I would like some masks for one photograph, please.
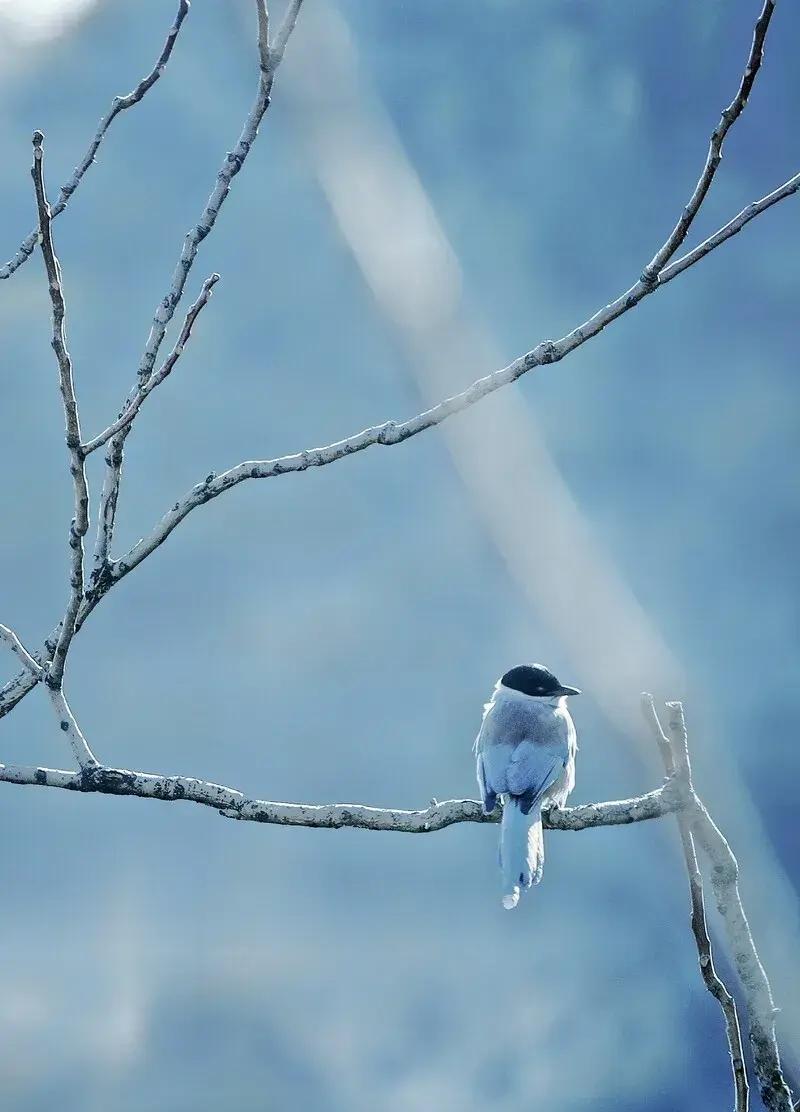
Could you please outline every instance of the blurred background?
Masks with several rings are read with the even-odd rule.
[[[73,645],[67,694],[95,753],[108,764],[212,779],[266,799],[411,807],[476,793],[471,745],[495,678],[516,663],[539,659],[586,693],[573,707],[581,741],[575,802],[626,797],[661,783],[659,756],[640,720],[639,691],[685,700],[698,787],[740,858],[744,902],[781,1011],[778,1029],[790,1077],[797,1085],[800,1020],[797,811],[798,613],[797,201],[787,201],[561,364],[537,371],[424,436],[299,476],[243,485],[191,515],[167,544],[108,596]],[[428,837],[284,829],[226,822],[202,808],[2,786],[0,1077],[6,1107],[16,1110],[411,1109],[707,1110],[732,1103],[722,1017],[698,975],[684,871],[672,822],[548,836],[545,879],[512,916],[500,908],[495,828],[462,825]],[[326,443],[388,418],[403,419],[577,324],[629,286],[667,235],[696,181],[713,127],[738,86],[758,9],[754,3],[600,5],[580,0],[458,2],[307,0],[254,149],[190,275],[187,300],[214,269],[223,276],[174,375],[147,403],[128,442],[115,552],[121,554],[208,471]],[[106,427],[130,387],[154,310],[255,94],[258,71],[250,0],[195,2],[161,82],[113,128],[54,234],[68,297],[68,332],[86,436]],[[30,132],[44,130],[50,197],[79,160],[113,95],[131,90],[159,54],[175,2],[0,1],[0,255],[10,257],[34,220]],[[71,495],[43,269],[39,255],[1,287],[0,617],[37,647],[64,609]],[[764,69],[697,224],[698,239],[797,171],[798,11],[789,5],[776,13]],[[44,701],[35,691],[0,726],[0,760],[69,768],[70,755]],[[99,452],[89,470],[96,498],[103,471]]]

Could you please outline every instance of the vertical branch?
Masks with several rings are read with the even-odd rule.
[[[711,865],[711,881],[717,906],[723,921],[730,950],[743,990],[748,1020],[750,1042],[762,1100],[769,1112],[792,1112],[792,1097],[783,1075],[775,1031],[775,1007],[768,978],[758,954],[741,900],[738,884],[738,863],[729,845],[692,788],[688,758],[687,734],[682,705],[679,701],[666,704],[670,713],[668,734],[679,773],[685,761],[690,808],[686,813],[689,818],[694,839],[704,851]]]
[[[258,25],[258,45],[259,55],[262,71],[267,67],[269,60],[269,32],[270,26],[269,13],[266,0],[256,0],[257,17]]]
[[[702,876],[699,869],[691,827],[691,816],[684,809],[678,809],[676,815],[689,882],[691,906],[691,926],[697,949],[701,975],[708,991],[718,1002],[724,1017],[735,1090],[735,1112],[747,1112],[749,1105],[749,1090],[738,1014],[735,1000],[716,971],[706,917]],[[643,712],[653,731],[668,777],[675,777],[684,791],[693,794],[687,738],[667,737],[661,726],[652,696],[646,694],[642,696]]]
[[[259,126],[270,105],[271,93],[276,71],[281,62],[287,41],[295,25],[302,0],[292,0],[273,47],[268,43],[269,21],[266,0],[256,0],[260,73],[257,95],[234,150],[228,153],[217,176],[217,182],[196,225],[186,234],[180,257],[173,273],[171,284],[155,311],[147,341],[140,361],[137,384],[131,390],[121,412],[129,408],[150,378],[168,326],[182,297],[188,276],[202,242],[212,231],[222,206],[229,194],[233,178],[239,173],[256,139]],[[127,426],[111,440],[105,457],[106,469],[101,496],[92,575],[93,584],[97,584],[107,574],[122,472],[124,442],[129,430]]]
[[[643,271],[642,281],[648,284],[655,283],[662,269],[673,256],[684,240],[707,194],[722,158],[723,143],[728,132],[744,110],[763,60],[765,39],[775,7],[776,0],[764,0],[764,4],[756,23],[749,55],[737,93],[727,108],[723,110],[718,124],[711,136],[706,161],[693,193],[668,238]]]
[[[60,687],[67,653],[75,630],[75,622],[83,591],[83,541],[89,526],[88,508],[89,498],[81,440],[79,417],[74,385],[72,363],[66,344],[65,321],[66,314],[60,265],[54,250],[51,227],[51,211],[47,200],[43,172],[43,133],[37,130],[33,136],[34,153],[32,171],[38,212],[41,247],[46,269],[52,308],[53,335],[52,344],[59,365],[59,380],[66,425],[66,442],[70,455],[70,468],[74,489],[74,514],[70,528],[69,546],[71,550],[70,595],[47,680],[53,687]]]
[[[36,683],[43,678],[44,670],[23,645],[14,631],[4,625],[0,624],[0,640],[4,641],[15,654],[32,677]]]

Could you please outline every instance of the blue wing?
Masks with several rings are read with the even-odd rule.
[[[531,706],[510,702],[488,705],[475,746],[477,758],[477,775],[484,807],[492,810],[498,794],[507,794],[518,797],[523,814],[527,814],[561,776],[569,757],[569,732],[566,720],[543,707],[540,713],[533,714]]]
[[[510,794],[519,798],[519,806],[523,814],[528,814],[532,808],[555,782],[562,773],[565,761],[538,744],[526,740],[516,746],[511,755],[506,771],[507,790]]]

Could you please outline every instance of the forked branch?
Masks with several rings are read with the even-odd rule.
[[[260,73],[257,97],[234,151],[226,156],[215,186],[196,226],[188,233],[169,288],[157,307],[139,368],[139,376],[118,417],[108,428],[80,448],[85,455],[107,444],[105,478],[101,496],[92,572],[77,613],[72,634],[69,622],[62,622],[55,634],[56,643],[73,636],[109,589],[158,548],[189,513],[245,480],[274,477],[327,465],[376,445],[394,446],[440,423],[535,368],[560,361],[650,295],[731,238],[757,216],[800,189],[800,173],[750,205],[696,247],[670,263],[703,203],[720,161],[724,139],[744,109],[762,63],[764,44],[775,7],[774,0],[766,0],[759,17],[738,91],[711,136],[709,152],[695,190],[671,234],[633,286],[559,340],[543,342],[507,366],[477,381],[461,392],[404,422],[387,421],[320,448],[312,448],[278,458],[246,461],[218,475],[213,472],[184,495],[130,551],[116,561],[110,556],[123,463],[123,444],[144,399],[169,372],[182,348],[181,338],[159,371],[152,371],[165,333],[179,302],[200,244],[212,229],[236,173],[242,168],[269,102],[273,80],[301,6],[301,0],[290,0],[283,23],[272,41],[266,0],[256,0]],[[32,676],[25,670],[0,689],[0,717],[8,713],[33,686]],[[187,314],[183,340],[210,290],[209,279],[199,299]],[[37,654],[45,665],[53,656],[53,636]],[[186,11],[181,4],[168,44],[173,42]]]
[[[737,1007],[734,999],[716,970],[706,917],[702,875],[699,868],[691,826],[691,812],[685,807],[675,811],[689,883],[691,906],[691,925],[697,949],[700,969],[705,986],[718,1002],[723,1014],[734,1082],[735,1112],[747,1112],[749,1105],[749,1088]],[[678,785],[682,796],[692,798],[693,794],[688,748],[679,746],[675,749],[672,738],[665,734],[661,725],[652,695],[644,694],[642,698],[643,712],[652,730],[662,758],[667,776]]]
[[[201,243],[212,232],[235,177],[244,165],[269,106],[274,80],[303,1],[291,0],[278,32],[272,37],[266,0],[256,0],[259,75],[255,100],[234,149],[227,153],[200,217],[186,236],[169,285],[155,309],[135,382],[117,418],[92,439],[82,443],[72,364],[66,343],[64,286],[52,236],[52,220],[63,210],[88,169],[112,121],[122,111],[139,102],[161,75],[190,6],[182,0],[156,67],[128,97],[116,98],[72,178],[63,186],[55,207],[48,204],[43,169],[43,135],[35,132],[33,173],[39,222],[0,275],[10,276],[41,243],[52,307],[52,344],[57,358],[74,496],[74,514],[70,532],[70,589],[65,614],[39,654],[31,654],[11,628],[0,626],[0,638],[23,664],[23,672],[0,691],[0,718],[41,682],[73,751],[77,771],[0,765],[0,781],[75,791],[194,802],[233,819],[283,825],[427,833],[461,822],[494,822],[474,800],[451,800],[414,811],[377,808],[356,804],[311,805],[257,800],[225,786],[189,777],[159,775],[102,766],[93,754],[64,696],[64,667],[75,633],[109,589],[155,551],[192,510],[248,479],[269,478],[331,464],[374,445],[394,446],[436,425],[539,366],[555,364],[739,232],[749,222],[800,189],[800,173],[750,205],[696,247],[675,259],[708,193],[721,160],[725,138],[743,111],[760,68],[776,0],[765,0],[738,90],[711,136],[707,157],[692,195],[669,236],[631,287],[557,341],[548,340],[457,394],[404,422],[387,421],[332,444],[273,459],[246,461],[193,487],[124,557],[114,560],[111,553],[126,439],[146,397],[171,373],[217,280],[216,273],[207,279],[196,302],[191,306],[171,352],[156,371],[162,344],[180,303]],[[646,706],[669,777],[665,786],[636,798],[551,810],[543,818],[552,829],[580,830],[676,815],[690,886],[693,929],[703,980],[724,1014],[734,1079],[736,1112],[747,1112],[748,1084],[736,1003],[715,969],[696,845],[710,861],[713,890],[742,987],[755,1069],[768,1112],[791,1112],[791,1097],[782,1073],[775,1033],[772,993],[741,904],[736,859],[694,790],[681,704],[671,703],[668,732],[662,731],[652,700]],[[92,574],[85,584],[83,544],[89,525],[89,496],[84,459],[103,445],[107,447]]]
[[[712,887],[727,939],[729,951],[741,983],[755,1068],[762,1100],[769,1112],[793,1112],[791,1093],[783,1075],[775,1031],[775,1009],[769,981],[758,954],[742,904],[738,886],[738,865],[733,852],[696,793],[692,782],[687,733],[682,704],[674,701],[667,704],[669,719],[666,733],[662,730],[649,696],[644,696],[646,713],[655,731],[661,752],[672,769],[670,778],[683,804],[677,813],[682,833],[691,847],[694,863],[687,857],[694,911],[698,894],[702,902],[702,885],[693,846],[698,845],[709,861]],[[744,1066],[735,1005],[710,961],[710,945],[703,906],[700,930],[695,932],[704,980],[719,1001],[725,1016],[737,1096],[736,1110],[747,1108],[746,1097],[741,1105],[746,1083],[742,1075]],[[708,953],[709,963],[703,967],[703,954]]]

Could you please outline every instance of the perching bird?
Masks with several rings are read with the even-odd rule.
[[[552,672],[540,664],[518,666],[505,673],[497,683],[489,703],[485,704],[481,727],[474,746],[477,759],[477,776],[484,810],[487,814],[494,810],[499,795],[503,804],[500,847],[504,908],[511,909],[517,905],[521,891],[540,881],[544,862],[544,849],[541,816],[542,807],[550,802],[562,807],[575,784],[576,729],[567,707],[567,696],[580,694],[579,689],[561,684]]]

